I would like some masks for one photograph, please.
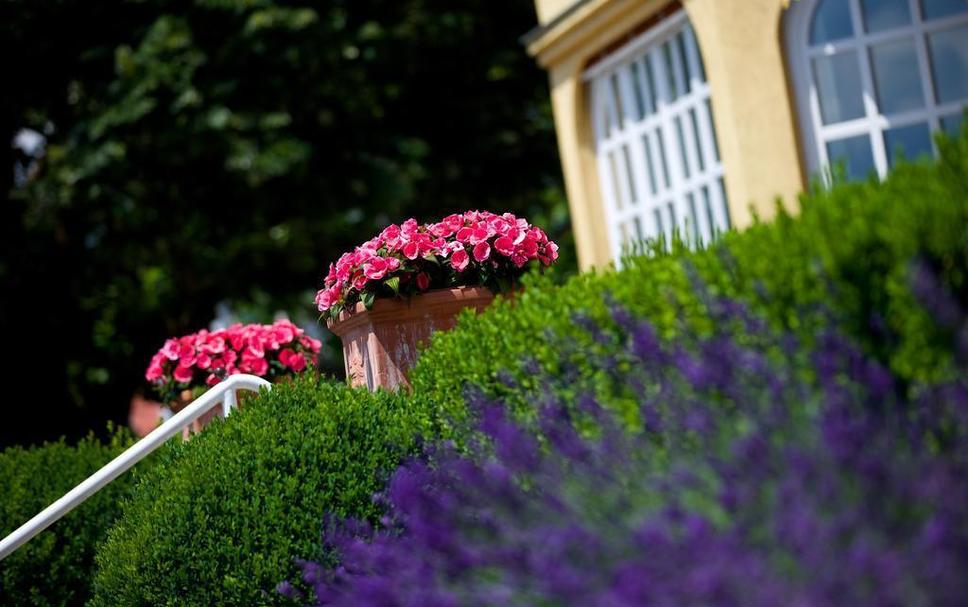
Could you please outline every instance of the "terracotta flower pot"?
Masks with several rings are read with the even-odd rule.
[[[342,341],[346,373],[349,384],[354,387],[366,386],[371,391],[381,388],[390,390],[409,385],[407,373],[416,362],[418,345],[427,342],[433,332],[453,328],[458,313],[465,308],[474,308],[479,312],[488,306],[495,296],[486,287],[458,287],[458,288],[433,290],[407,299],[379,299],[368,311],[361,302],[350,310],[343,310],[336,319],[327,320],[327,325]]]

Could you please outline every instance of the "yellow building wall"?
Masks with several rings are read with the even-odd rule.
[[[690,18],[705,64],[732,222],[739,229],[749,225],[756,215],[765,220],[773,216],[775,198],[782,197],[791,209],[804,185],[793,107],[784,61],[781,19],[785,0],[684,0],[682,4]],[[548,70],[558,143],[581,268],[606,265],[612,262],[594,154],[594,142],[586,86],[581,77],[592,59],[624,40],[628,32],[670,6],[669,0],[585,0],[567,14],[563,13],[579,0],[535,0],[540,21],[551,26],[528,42],[528,51]]]

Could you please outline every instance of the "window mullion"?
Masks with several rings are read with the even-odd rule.
[[[887,174],[888,163],[883,138],[879,129],[876,125],[876,119],[880,113],[878,107],[872,72],[870,64],[869,49],[865,44],[858,44],[857,59],[860,63],[860,69],[865,113],[868,124],[868,130],[875,168],[879,176],[883,178]],[[859,0],[850,0],[852,18],[855,32],[864,32],[864,26]]]
[[[928,120],[931,133],[940,130],[940,121],[937,112],[933,77],[930,66],[924,20],[919,0],[909,0],[911,14],[916,28],[914,36],[918,64],[921,75],[922,92],[925,103],[925,110],[929,115]],[[934,143],[932,139],[932,148]]]

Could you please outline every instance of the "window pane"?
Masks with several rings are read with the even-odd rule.
[[[684,78],[684,85],[685,93],[688,93],[692,91],[692,78],[693,76],[690,69],[686,51],[685,35],[684,32],[680,32],[675,38],[678,53],[679,61],[682,67],[682,71]]]
[[[615,153],[613,152],[608,155],[608,161],[611,178],[612,189],[615,205],[617,209],[622,209],[622,196],[619,179],[618,168],[615,158]]]
[[[616,110],[616,130],[623,130],[625,119],[621,92],[617,73],[611,75],[610,80],[611,90]]]
[[[682,121],[680,117],[676,117],[674,122],[676,130],[678,144],[683,171],[683,175],[685,178],[689,178],[691,173],[687,151],[683,132]]]
[[[870,51],[877,94],[879,111],[884,114],[889,114],[924,107],[924,102],[918,63],[913,38],[897,41],[872,47]]]
[[[628,182],[628,186],[631,200],[633,204],[637,202],[638,197],[635,185],[634,176],[632,169],[628,147],[626,144],[622,149],[624,160],[625,170]]]
[[[849,2],[845,0],[822,0],[814,14],[810,32],[810,44],[817,44],[852,37],[854,33],[850,13]]]
[[[648,135],[643,135],[642,140],[649,179],[650,190],[653,195],[657,193],[657,188],[658,188],[652,153]]]
[[[876,32],[904,26],[911,23],[908,0],[861,0],[861,5],[866,32]]]
[[[628,65],[632,80],[632,84],[637,112],[636,116],[636,120],[641,120],[645,117],[646,113],[645,99],[642,92],[642,83],[639,75],[638,62]]]
[[[851,51],[833,55],[814,58],[814,69],[824,125],[862,117],[864,112],[860,74],[856,51]]]
[[[829,142],[826,144],[829,162],[832,168],[837,167],[842,164],[848,180],[859,180],[866,179],[875,169],[869,136],[865,134],[857,136]]]
[[[955,14],[968,12],[968,0],[922,0],[921,4],[922,10],[922,14],[925,19],[932,19],[955,15]]]
[[[645,69],[650,111],[655,112],[658,106],[657,99],[657,91],[656,84],[652,62],[652,53],[650,52],[643,57],[643,64]]]
[[[941,127],[944,132],[953,137],[958,136],[959,135],[964,118],[964,114],[960,113],[957,113],[952,115],[946,116],[941,118]]]
[[[891,129],[884,132],[884,141],[889,160],[890,167],[894,167],[899,159],[903,157],[908,160],[915,160],[921,156],[932,154],[932,149],[930,131],[926,123],[912,125]]]
[[[679,92],[677,87],[676,78],[673,62],[670,42],[666,42],[662,47],[662,53],[664,61],[669,98],[670,103],[676,100],[679,96]]]
[[[968,26],[933,33],[929,37],[929,42],[932,65],[932,72],[937,100],[942,103],[968,98]]]

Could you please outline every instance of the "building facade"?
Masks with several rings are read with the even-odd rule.
[[[601,266],[617,260],[632,242],[675,232],[691,243],[708,242],[724,229],[749,225],[756,217],[770,219],[778,197],[791,204],[810,180],[835,166],[850,180],[885,174],[901,154],[909,158],[933,154],[932,132],[957,130],[968,102],[968,0],[535,0],[540,24],[523,38],[529,53],[548,71],[558,141],[581,267]]]

